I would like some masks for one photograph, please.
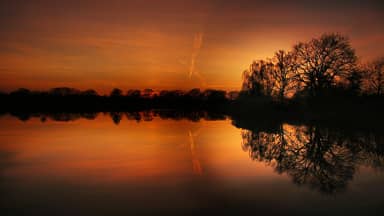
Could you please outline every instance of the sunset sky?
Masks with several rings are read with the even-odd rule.
[[[370,60],[384,55],[384,1],[362,0],[285,1],[229,0],[98,0],[32,0],[28,1],[16,0],[0,0],[0,91],[8,91],[23,87],[40,90],[61,86],[67,86],[82,89],[92,88],[102,93],[108,92],[115,87],[123,89],[140,88],[166,89],[213,88],[232,90],[240,89],[241,83],[241,73],[255,59],[262,59],[272,56],[277,49],[289,49],[295,42],[308,40],[326,32],[337,32],[348,36],[359,57],[363,60]]]

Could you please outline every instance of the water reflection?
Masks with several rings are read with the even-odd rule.
[[[382,169],[384,164],[384,148],[383,135],[370,132],[350,132],[314,125],[299,126],[287,124],[281,124],[273,131],[262,131],[242,130],[242,147],[244,151],[248,151],[251,159],[266,163],[274,168],[277,173],[285,173],[292,178],[293,182],[298,185],[306,185],[323,193],[330,194],[343,191],[347,188],[348,183],[352,180],[357,168],[361,165],[369,166],[378,169]]]
[[[227,117],[223,114],[204,111],[179,111],[175,112],[174,110],[148,110],[144,111],[117,112],[103,112],[104,115],[109,115],[113,122],[117,125],[120,123],[124,116],[126,116],[127,120],[132,120],[137,122],[144,121],[152,121],[155,117],[159,117],[164,120],[166,119],[179,120],[185,119],[189,120],[193,122],[197,122],[201,120],[225,120]],[[49,113],[36,113],[14,112],[8,113],[22,121],[27,121],[33,118],[39,118],[41,122],[46,122],[47,120],[60,121],[73,121],[81,119],[85,119],[92,120],[96,119],[101,113],[97,112],[81,112],[73,113],[67,112],[59,113],[61,112]]]
[[[345,191],[349,183],[353,178],[359,166],[367,166],[377,170],[384,170],[384,137],[380,131],[374,130],[346,130],[338,128],[333,128],[318,124],[309,123],[301,124],[296,122],[292,124],[270,121],[251,121],[243,119],[234,119],[232,123],[237,127],[242,128],[241,134],[243,151],[249,152],[249,157],[253,160],[269,165],[279,174],[286,174],[298,185],[306,185],[313,189],[326,194],[332,194]],[[183,112],[171,110],[150,110],[146,111],[129,112],[79,113],[23,113],[15,112],[10,114],[22,121],[27,121],[33,118],[38,118],[43,123],[49,120],[54,121],[75,121],[81,119],[94,120],[100,115],[109,116],[115,125],[119,125],[124,118],[129,121],[142,122],[152,121],[156,118],[164,120],[170,119],[175,120],[185,119],[192,122],[198,122],[202,120],[224,120],[228,118],[224,114],[212,113],[205,111],[187,111]],[[196,144],[194,140],[199,131],[194,132],[188,130],[188,147],[191,157],[193,170],[195,174],[201,175],[203,171],[196,149]]]
[[[137,112],[13,114],[22,121],[8,115],[0,118],[0,211],[6,215],[109,215],[117,212],[121,215],[152,215],[161,213],[165,215],[199,215],[204,214],[237,215],[247,215],[255,213],[275,215],[328,215],[344,213],[350,215],[374,215],[381,211],[384,189],[384,150],[382,129],[333,128],[329,125],[300,122],[285,123],[250,119],[250,124],[236,119],[231,120],[223,115],[206,112],[143,111]],[[226,119],[220,122],[210,120]]]

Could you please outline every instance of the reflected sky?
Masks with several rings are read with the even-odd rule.
[[[48,119],[43,124],[38,117],[23,122],[7,115],[0,118],[0,208],[7,215],[58,215],[79,214],[83,215],[128,214],[197,214],[201,213],[246,214],[253,212],[276,214],[335,214],[343,212],[370,215],[382,211],[384,174],[381,170],[365,164],[357,164],[352,179],[348,179],[345,190],[340,193],[327,195],[305,185],[297,186],[289,172],[277,172],[274,164],[264,160],[252,160],[255,158],[245,146],[244,130],[234,127],[229,119],[214,121],[201,120],[194,122],[183,119],[179,120],[163,119],[155,117],[150,121],[128,121],[125,116],[118,125],[113,122],[109,114],[99,114],[95,120],[79,119],[75,121],[63,122]],[[291,125],[285,125],[284,130],[295,132]],[[304,133],[301,127],[296,127],[297,133]]]
[[[44,178],[53,175],[62,177],[71,181],[90,181],[126,181],[176,175],[185,176],[193,175],[197,172],[202,174],[211,167],[216,167],[211,170],[217,174],[228,176],[244,175],[248,173],[249,168],[254,165],[249,160],[246,153],[234,143],[238,143],[241,138],[240,130],[232,127],[228,121],[203,121],[196,123],[185,120],[177,121],[155,119],[154,121],[138,123],[134,121],[122,121],[117,127],[111,120],[109,116],[101,116],[95,121],[91,121],[82,119],[74,122],[64,122],[50,121],[43,125],[37,118],[24,123],[5,116],[2,120],[6,125],[1,134],[2,152],[14,152],[14,159],[20,163],[17,169],[10,170],[6,174],[19,176],[27,175],[31,178]],[[227,169],[233,166],[244,167],[241,169]],[[255,174],[261,174],[260,171],[267,172],[268,169],[261,169]],[[216,136],[217,132],[225,136]]]

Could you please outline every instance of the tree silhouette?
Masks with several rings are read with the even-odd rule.
[[[347,89],[349,91],[354,95],[358,95],[360,94],[362,90],[363,80],[363,76],[364,72],[360,69],[356,68],[357,69],[353,69],[349,74],[346,79],[348,80],[348,84]]]
[[[272,76],[275,66],[271,60],[258,60],[260,61],[255,61],[251,64],[249,69],[243,72],[243,82],[242,91],[247,92],[247,94],[255,96],[272,96],[272,92],[274,88],[274,81]]]
[[[345,37],[338,34],[324,34],[319,38],[315,38],[310,41],[305,43],[301,42],[295,45],[293,51],[296,64],[295,68],[297,74],[296,79],[302,83],[311,96],[316,96],[324,90],[336,85],[338,82],[342,81],[355,66],[356,60],[357,59],[354,51],[351,47],[348,39]]]
[[[253,62],[250,66],[249,70],[243,72],[243,84],[242,91],[246,91],[249,95],[264,96],[275,96],[281,101],[287,96],[287,92],[293,89],[294,85],[294,73],[293,66],[295,65],[294,59],[292,53],[280,50],[275,53],[274,59],[262,60]]]
[[[81,93],[82,96],[98,96],[98,94],[95,90],[91,89],[87,89],[89,90],[86,90],[82,92]]]
[[[59,88],[54,88],[50,90],[49,94],[51,95],[58,96],[69,96],[80,95],[81,93],[82,92],[77,89],[66,87],[57,87]]]
[[[29,96],[31,95],[31,91],[28,89],[24,88],[20,88],[16,90],[11,92],[10,95],[13,96],[19,97],[20,96]]]
[[[218,102],[222,102],[226,101],[226,92],[222,90],[208,89],[203,92],[204,98],[206,100],[213,103]]]
[[[288,91],[292,90],[295,86],[294,79],[294,72],[293,68],[294,64],[294,58],[292,53],[291,52],[287,52],[283,50],[279,50],[279,51],[275,53],[275,66],[273,71],[272,69],[272,76],[274,81],[274,85],[275,91],[280,101],[282,101],[286,95]]]
[[[144,89],[142,95],[142,97],[147,98],[153,97],[152,96],[153,92],[154,93],[153,89],[147,88],[148,89]]]
[[[141,95],[141,91],[139,90],[128,90],[127,92],[127,96],[133,98],[139,98]]]
[[[368,88],[368,91],[374,94],[378,95],[382,95],[384,91],[384,57],[376,60],[368,64],[365,78],[366,80],[366,84]]]
[[[113,97],[121,97],[122,95],[122,90],[117,88],[115,88],[111,91],[110,96]]]
[[[266,96],[270,99],[277,98],[280,102],[285,98],[291,97],[303,99],[309,96],[311,97],[318,96],[333,98],[346,95],[355,96],[373,94],[380,96],[383,95],[384,87],[384,58],[380,58],[366,65],[363,64],[357,65],[357,58],[354,50],[351,46],[347,37],[334,33],[329,34],[324,34],[307,42],[300,42],[293,46],[292,51],[288,51],[280,50],[275,53],[272,59],[253,61],[248,70],[244,71],[242,77],[243,81],[240,96]]]
[[[188,96],[192,98],[196,99],[200,97],[201,97],[202,94],[200,89],[199,88],[196,88],[192,89],[188,92],[187,93]]]

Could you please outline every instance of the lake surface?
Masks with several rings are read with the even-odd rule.
[[[384,215],[384,137],[382,133],[369,131],[346,131],[311,125],[283,123],[273,128],[249,130],[235,127],[235,123],[230,118],[167,118],[139,113],[133,114],[115,114],[92,115],[87,118],[72,118],[64,115],[53,117],[40,115],[36,117],[18,117],[4,115],[0,117],[0,215],[198,215],[202,214],[225,215],[266,214],[275,215]]]

